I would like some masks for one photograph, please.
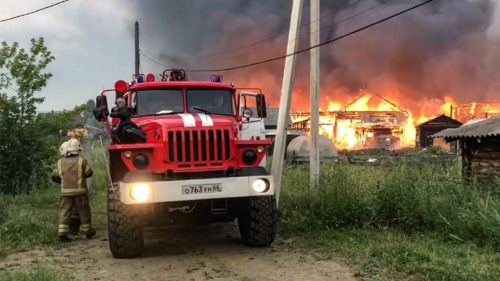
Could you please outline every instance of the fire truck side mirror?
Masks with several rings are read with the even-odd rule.
[[[96,120],[101,122],[105,120],[108,115],[109,117],[109,112],[108,108],[107,97],[103,95],[104,96],[100,96],[100,95],[96,97],[96,108],[93,109],[93,114]],[[101,102],[102,104],[102,111],[101,108]]]
[[[259,94],[257,97],[257,114],[259,118],[266,118],[267,116],[266,104],[265,97],[263,94]]]

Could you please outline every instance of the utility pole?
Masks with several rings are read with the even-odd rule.
[[[135,74],[137,77],[140,73],[140,58],[139,39],[139,24],[136,20],[135,25]]]
[[[318,140],[319,134],[319,80],[320,68],[319,70],[320,62],[320,48],[314,48],[310,50],[310,117],[311,115],[310,124],[310,183],[311,187],[315,187],[318,182],[320,171],[319,146]],[[310,43],[311,47],[319,45],[320,41],[320,23],[319,19],[320,13],[320,0],[310,0],[310,29],[311,33],[310,38]]]
[[[281,187],[281,182],[283,169],[284,155],[286,144],[286,122],[289,118],[291,101],[295,71],[296,55],[292,55],[287,57],[286,56],[284,72],[281,95],[277,128],[277,135],[275,141],[271,171],[274,178],[276,198],[277,204],[279,204],[279,198]],[[297,51],[299,30],[301,18],[303,0],[293,0],[290,27],[288,39],[287,54],[292,54]]]

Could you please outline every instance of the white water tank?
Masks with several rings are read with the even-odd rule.
[[[309,161],[310,153],[310,139],[307,135],[305,136],[300,136],[293,139],[289,144],[286,150],[286,156],[288,160],[293,161],[298,160],[305,161]],[[326,159],[338,156],[338,152],[335,145],[333,141],[328,138],[328,137],[320,135],[318,138],[320,159]]]

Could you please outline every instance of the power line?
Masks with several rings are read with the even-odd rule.
[[[145,53],[141,51],[140,54],[141,55],[145,57],[149,60],[158,65],[169,68],[174,68],[174,67],[167,65],[161,63],[151,58],[145,54]]]
[[[324,27],[319,30],[312,33],[308,33],[301,36],[293,40],[292,40],[282,43],[253,52],[247,53],[241,55],[235,56],[228,58],[224,58],[213,60],[214,61],[222,61],[231,60],[239,58],[246,57],[249,55],[255,54],[267,51],[268,50],[274,49],[280,46],[287,44],[288,42],[292,42],[298,40],[314,33],[318,33],[322,31],[323,30],[331,28],[338,25],[339,24],[354,18],[381,6],[387,3],[393,1],[391,0],[387,0],[385,1],[380,3],[370,8],[351,16],[327,26]]]
[[[0,19],[0,23],[3,22],[9,21],[14,19],[22,17],[39,12],[46,9],[62,4],[62,3],[70,1],[71,0],[65,0],[56,3],[39,9],[28,13],[23,14],[9,18],[1,20]]]
[[[199,56],[194,58],[207,58],[220,55],[231,53],[257,45],[277,38],[287,34],[288,33],[283,33],[276,36],[271,37],[263,40],[252,43],[248,45],[243,46],[230,50],[225,51],[223,52],[205,55]],[[329,13],[311,22],[309,22],[300,26],[299,29],[306,26],[310,25],[313,22],[315,22],[344,10],[349,8],[365,0],[359,0],[331,13]]]
[[[393,0],[386,0],[386,1],[372,7],[368,9],[351,16],[335,23],[322,28],[318,31],[314,32],[319,32],[326,29],[331,28],[341,23],[356,17],[374,9],[391,1]],[[268,50],[276,48],[289,42],[287,41],[288,42],[281,43],[264,49],[255,51],[256,52],[247,53],[240,55],[227,58],[216,59],[212,61],[222,61],[231,60],[248,56],[249,55],[264,52]],[[149,57],[147,57],[148,59],[161,66],[170,67],[162,64],[159,62]],[[306,34],[301,36],[291,41],[299,40],[299,39],[303,38],[308,35],[310,35],[313,33],[308,33]],[[357,3],[361,1],[356,2]]]
[[[218,72],[234,70],[249,67],[266,63],[274,61],[283,59],[287,57],[309,51],[309,50],[323,46],[334,42],[347,37],[379,24],[389,20],[403,14],[420,7],[435,0],[429,0],[422,3],[392,15],[381,20],[375,22],[341,36],[304,49],[298,51],[291,54],[288,54],[270,59],[244,65],[234,67],[219,69],[194,70],[184,70],[187,72]]]

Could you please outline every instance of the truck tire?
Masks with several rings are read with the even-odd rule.
[[[114,258],[121,259],[135,258],[141,254],[144,246],[143,235],[143,231],[142,227],[139,223],[134,210],[129,206],[121,202],[119,193],[114,193],[111,189],[108,193],[108,226],[109,244],[111,252]]]
[[[263,247],[271,245],[274,241],[277,233],[278,219],[276,200],[274,196],[265,196],[261,197],[254,197],[245,199],[241,207],[241,210],[238,222],[241,238],[244,244],[251,247]]]

